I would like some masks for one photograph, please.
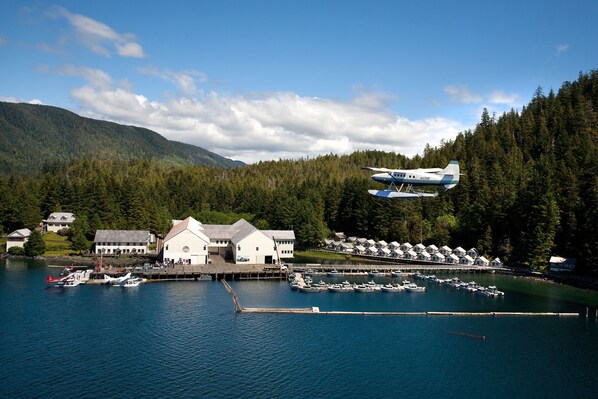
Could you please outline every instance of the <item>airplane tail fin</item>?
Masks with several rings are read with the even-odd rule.
[[[448,184],[444,184],[445,189],[449,189],[453,188],[458,184],[460,176],[460,171],[459,164],[457,160],[451,160],[445,169],[439,173],[446,175],[442,180],[446,179],[447,183]]]

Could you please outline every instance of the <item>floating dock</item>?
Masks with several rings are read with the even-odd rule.
[[[236,313],[259,313],[282,314],[304,314],[337,315],[394,316],[456,316],[460,317],[483,316],[540,316],[563,317],[579,317],[580,313],[546,312],[464,312],[442,311],[412,312],[363,311],[320,311],[319,307],[303,308],[242,308],[236,294],[227,281],[223,279],[222,283],[231,296],[235,306]]]

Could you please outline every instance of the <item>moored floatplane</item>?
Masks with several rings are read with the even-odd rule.
[[[57,277],[47,276],[45,280],[46,284],[50,286],[61,288],[66,288],[75,287],[83,283],[86,283],[89,279],[93,270],[90,269],[86,270],[77,270],[77,267],[71,266],[67,266],[63,271],[60,276]]]
[[[113,286],[125,287],[126,288],[132,287],[136,287],[140,284],[148,280],[135,276],[133,276],[130,272],[125,275],[120,277],[112,277],[104,274],[104,280],[106,284]]]

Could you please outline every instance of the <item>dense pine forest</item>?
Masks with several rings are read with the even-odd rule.
[[[598,272],[598,71],[580,74],[577,81],[564,83],[557,93],[537,90],[529,104],[520,111],[514,110],[499,116],[484,112],[475,130],[462,132],[455,139],[436,148],[426,147],[423,155],[412,158],[381,151],[358,152],[344,156],[330,155],[309,159],[264,162],[235,169],[204,167],[167,167],[154,160],[113,161],[92,159],[46,165],[42,173],[30,177],[0,176],[0,227],[4,234],[21,227],[32,227],[53,211],[71,211],[77,215],[76,228],[91,240],[96,229],[148,229],[159,234],[166,234],[171,219],[192,216],[205,223],[230,223],[242,216],[260,228],[294,229],[299,245],[312,246],[333,231],[341,231],[348,235],[393,241],[455,246],[476,247],[482,254],[503,259],[509,265],[540,269],[545,267],[550,256],[555,254],[577,258],[579,272]],[[392,200],[373,197],[367,193],[367,188],[381,188],[361,166],[409,167],[444,167],[452,158],[460,161],[462,175],[459,186],[430,199]]]

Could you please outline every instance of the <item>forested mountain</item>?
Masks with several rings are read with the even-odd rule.
[[[0,224],[6,233],[18,228],[31,227],[52,211],[75,211],[81,228],[92,238],[96,229],[119,228],[147,228],[162,234],[168,230],[170,219],[192,215],[204,223],[223,223],[241,213],[260,228],[294,229],[300,244],[312,245],[332,231],[342,231],[346,234],[390,241],[473,247],[492,257],[498,256],[509,264],[534,268],[544,267],[550,255],[577,257],[580,271],[598,271],[598,70],[580,76],[577,81],[564,83],[558,92],[545,94],[539,88],[526,108],[496,116],[484,112],[477,127],[436,148],[426,147],[423,155],[412,158],[380,151],[357,152],[346,156],[329,155],[311,159],[264,162],[232,170],[206,167],[163,168],[155,161],[118,161],[86,160],[56,166],[32,178],[0,177]],[[389,200],[367,194],[367,188],[381,188],[360,166],[414,167],[443,167],[452,159],[459,160],[463,175],[458,186],[431,199]]]
[[[86,158],[124,160],[153,158],[162,160],[162,164],[185,165],[207,165],[223,167],[235,167],[243,164],[223,157],[196,146],[168,140],[157,133],[147,129],[81,117],[69,111],[51,106],[0,102],[0,172],[23,175],[41,171],[45,164]]]

